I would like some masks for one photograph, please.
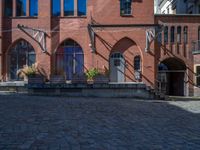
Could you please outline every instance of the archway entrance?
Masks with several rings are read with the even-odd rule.
[[[113,53],[112,55],[111,53],[110,60],[110,81],[113,82],[124,82],[125,80],[125,60],[122,54],[120,53]]]
[[[26,41],[24,40],[20,40],[12,47],[11,48],[8,53],[8,74],[9,80],[22,80],[21,78],[17,76],[17,71],[25,66],[30,66],[35,63],[36,59],[35,51],[33,47]]]
[[[56,72],[57,74],[66,75],[66,79],[68,80],[72,80],[74,74],[75,75],[83,75],[84,73],[84,56],[83,51],[79,44],[73,40],[69,39],[70,40],[65,40],[59,47],[56,52]]]
[[[165,86],[162,86],[162,90],[168,95],[177,96],[184,96],[185,92],[185,85],[186,87],[184,80],[185,82],[185,77],[186,67],[185,63],[180,60],[179,60],[175,58],[170,58],[163,61],[159,64],[159,66],[158,71],[159,69],[158,76],[158,80]]]

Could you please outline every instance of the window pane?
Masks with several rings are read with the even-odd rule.
[[[67,16],[73,16],[74,14],[74,0],[64,0],[64,15]]]
[[[30,0],[30,16],[38,16],[38,0]]]
[[[177,29],[177,42],[180,43],[181,43],[181,29],[180,25]]]
[[[132,5],[131,1],[133,0],[121,0],[120,3],[120,11],[121,15],[130,15],[131,13],[131,3]]]
[[[12,16],[12,11],[13,7],[12,9],[13,5],[12,0],[5,0],[4,3],[5,1],[4,14],[6,16]]]
[[[141,61],[139,56],[136,56],[134,59],[134,70],[136,71],[140,71],[141,70],[140,66],[141,68],[141,63],[140,65]]]
[[[17,10],[16,15],[19,16],[26,16],[26,0],[17,0]]]
[[[175,37],[174,39],[175,35],[174,37],[175,29],[174,27],[171,27],[171,41],[173,44]]]
[[[52,0],[52,15],[55,16],[60,16],[61,12],[61,5],[59,0]]]
[[[184,27],[184,43],[187,43],[188,41],[188,27]]]
[[[78,0],[78,16],[86,16],[87,2],[87,0]]]
[[[165,27],[164,30],[164,43],[168,43],[168,27]]]
[[[197,82],[197,86],[200,86],[200,66],[198,66],[196,67],[197,79],[196,77]]]

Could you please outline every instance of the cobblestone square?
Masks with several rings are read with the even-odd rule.
[[[41,97],[21,95],[0,95],[0,150],[16,150],[20,149],[41,150],[134,150],[161,150],[165,149],[170,150],[184,150],[192,149],[196,150],[200,149],[200,101],[172,102],[129,99],[89,98],[48,97]]]

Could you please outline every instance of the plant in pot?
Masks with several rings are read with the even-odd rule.
[[[100,74],[98,69],[96,68],[91,68],[93,69],[89,69],[86,73],[87,81],[89,84],[93,84],[94,82],[94,78]]]

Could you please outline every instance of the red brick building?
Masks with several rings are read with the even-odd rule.
[[[81,75],[87,70],[91,68],[107,68],[109,71],[109,78],[111,82],[143,82],[155,89],[159,88],[171,95],[192,95],[198,92],[198,88],[195,86],[199,79],[195,75],[196,69],[195,65],[199,64],[198,51],[193,56],[194,44],[197,51],[199,47],[198,38],[198,31],[200,24],[200,16],[164,16],[160,15],[154,16],[154,4],[153,0],[144,1],[140,0],[126,1],[128,0],[108,0],[104,1],[100,0],[90,0],[86,1],[74,0],[38,0],[38,5],[31,0],[2,0],[0,4],[0,58],[1,62],[0,69],[1,78],[5,81],[14,81],[19,79],[16,74],[18,69],[22,68],[25,65],[30,65],[36,62],[38,63],[44,75],[48,78],[52,75],[57,74],[66,74],[66,80],[72,80],[74,75]],[[170,35],[172,30],[174,36]],[[174,29],[170,30],[173,25]],[[186,35],[186,28],[187,30],[187,38]]]

